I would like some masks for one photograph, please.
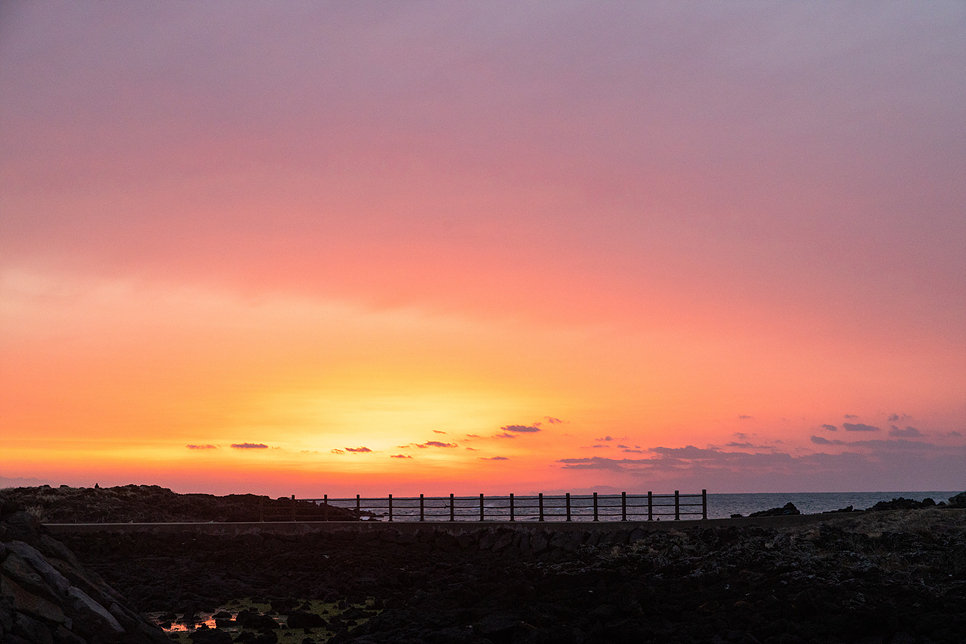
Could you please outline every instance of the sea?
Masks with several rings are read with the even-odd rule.
[[[366,512],[375,520],[388,521],[391,515],[393,521],[450,521],[494,521],[513,521],[568,521],[567,495],[528,496],[516,496],[511,502],[510,496],[453,496],[452,507],[450,497],[410,497],[392,499],[391,513],[388,498],[328,499],[329,504]],[[930,498],[937,503],[945,501],[962,491],[884,491],[880,492],[763,493],[707,494],[707,515],[709,519],[724,518],[782,507],[791,502],[802,514],[815,514],[843,509],[866,510],[879,502],[902,498],[919,501]],[[641,520],[697,520],[702,518],[703,502],[700,495],[680,495],[676,511],[674,494],[653,495],[649,507],[647,494],[628,494],[624,496],[617,494],[598,494],[595,514],[598,521]],[[595,517],[594,498],[589,495],[572,495],[569,504],[570,521],[593,521]]]

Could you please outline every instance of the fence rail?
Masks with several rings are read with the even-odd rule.
[[[389,521],[425,522],[430,521],[538,521],[652,521],[667,516],[679,521],[682,516],[693,516],[707,519],[707,490],[702,490],[701,494],[655,494],[649,491],[645,494],[581,495],[576,494],[523,496],[509,495],[469,497],[465,496],[432,497],[423,495],[416,497],[373,497],[337,498],[297,499],[292,495],[292,520],[298,520],[299,508],[312,507],[311,518],[318,521],[321,508],[323,521],[329,520],[328,508],[347,510],[357,518],[385,519]]]

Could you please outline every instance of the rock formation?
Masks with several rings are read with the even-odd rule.
[[[0,493],[0,642],[7,644],[86,644],[122,642],[126,644],[160,644],[168,641],[162,630],[138,614],[127,601],[97,576],[84,568],[69,549],[46,533],[45,529],[18,503]]]

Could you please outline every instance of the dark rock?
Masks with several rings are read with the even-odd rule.
[[[17,613],[15,617],[12,632],[17,635],[31,642],[38,644],[54,644],[53,634],[48,626],[41,622],[29,616],[22,613]]]
[[[290,612],[287,618],[287,623],[288,627],[293,629],[314,628],[323,627],[327,625],[326,620],[321,616],[317,614],[300,610]]]
[[[954,508],[962,508],[966,507],[966,492],[962,492],[948,499],[948,506]]]
[[[763,517],[776,516],[799,515],[802,513],[790,502],[779,508],[773,508],[768,510],[756,512],[749,514],[749,517]]]
[[[188,636],[195,644],[232,644],[233,640],[229,633],[216,628],[217,629],[209,629],[197,630]]]

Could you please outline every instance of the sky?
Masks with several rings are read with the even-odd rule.
[[[966,489],[966,5],[960,2],[405,2],[13,2],[0,6],[0,484],[157,484],[182,492],[323,496],[619,491],[748,492]]]

